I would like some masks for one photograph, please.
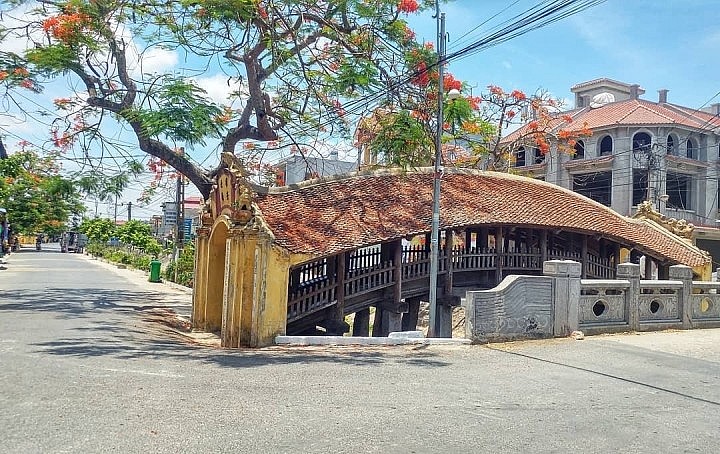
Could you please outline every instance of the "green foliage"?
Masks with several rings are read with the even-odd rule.
[[[141,122],[144,134],[148,137],[156,137],[163,136],[174,141],[183,141],[191,145],[196,144],[205,145],[205,137],[220,137],[223,129],[218,123],[217,118],[221,116],[224,111],[207,100],[205,91],[189,81],[166,76],[156,91],[156,102],[159,106],[151,110],[143,108],[127,111],[126,115],[129,119]]]
[[[115,235],[115,225],[112,220],[104,218],[87,219],[79,226],[79,231],[87,235],[89,242],[97,244],[106,244],[109,240],[109,239]]]
[[[185,174],[207,197],[212,186],[214,172],[172,152],[178,146],[204,145],[215,138],[224,151],[243,152],[242,142],[253,140],[258,149],[246,152],[248,162],[263,154],[261,149],[289,148],[304,143],[352,139],[352,126],[366,103],[350,104],[370,94],[373,100],[385,88],[394,102],[427,98],[410,84],[397,84],[418,69],[404,59],[416,48],[430,60],[431,51],[416,43],[404,17],[434,7],[434,0],[402,3],[397,0],[341,0],[320,2],[305,0],[260,1],[256,0],[187,0],[171,1],[63,0],[41,3],[21,18],[22,23],[6,34],[0,29],[0,44],[30,36],[40,36],[19,60],[31,73],[47,77],[47,83],[64,79],[62,86],[75,88],[65,102],[55,102],[60,114],[57,119],[66,124],[74,145],[96,150],[114,148],[129,148],[107,133],[106,123],[117,121],[122,129],[138,136],[129,142]],[[153,74],[137,72],[137,51],[149,56],[157,48],[174,51],[185,58],[184,76],[166,74],[175,68],[162,69]],[[196,75],[226,74],[228,86],[240,84],[233,97],[243,97],[242,102],[218,107],[193,80]],[[88,184],[86,193],[100,198],[118,193]],[[31,74],[16,83],[36,87]],[[0,60],[0,70],[10,68]],[[76,113],[86,117],[76,123]],[[14,102],[21,110],[24,102]]]
[[[407,168],[430,165],[432,158],[432,152],[433,146],[432,139],[427,130],[425,125],[408,111],[402,111],[386,114],[380,120],[380,130],[370,144],[370,149],[373,155],[383,157],[385,161],[393,165]]]
[[[470,120],[474,117],[475,112],[467,98],[460,97],[460,98],[452,100],[446,103],[443,109],[445,120],[448,123],[454,128],[460,128],[463,123]]]
[[[116,228],[116,234],[119,240],[124,244],[136,247],[144,251],[149,254],[156,255],[162,250],[161,246],[153,236],[149,225],[145,223],[136,220],[132,220]]]
[[[209,19],[224,20],[235,20],[243,22],[253,19],[258,14],[257,4],[257,0],[182,0],[183,7],[195,7],[202,8],[205,17]]]
[[[150,262],[156,258],[156,254],[151,254],[138,250],[134,250],[125,246],[110,246],[105,243],[94,241],[90,241],[87,245],[85,249],[88,253],[94,256],[103,258],[111,262],[125,264],[137,269],[145,271],[149,271]]]
[[[54,44],[29,50],[26,53],[27,60],[35,66],[38,71],[45,73],[49,76],[56,75],[64,72],[74,65],[78,64],[76,51],[62,42],[61,44]]]
[[[83,212],[85,208],[81,202],[79,194],[73,182],[58,175],[51,158],[41,156],[31,151],[21,151],[12,154],[6,159],[0,161],[0,205],[7,209],[14,229],[18,233],[30,234],[42,232],[53,234],[62,232],[71,216]]]
[[[194,245],[188,244],[181,252],[179,259],[176,261],[171,261],[165,270],[165,279],[172,281],[192,288],[193,284],[195,254]],[[175,280],[176,272],[177,274],[177,280]]]

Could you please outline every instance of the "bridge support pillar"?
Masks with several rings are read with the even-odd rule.
[[[388,336],[390,332],[396,332],[402,330],[402,313],[399,313],[388,310],[384,310],[382,314],[383,318],[382,322],[383,336]]]
[[[402,331],[412,331],[417,329],[417,325],[418,321],[421,298],[418,297],[414,298],[406,298],[405,300],[408,305],[408,312],[402,314],[402,320],[401,325]]]
[[[356,337],[369,337],[369,332],[370,310],[371,309],[367,308],[356,312],[354,317],[353,330],[352,335]]]
[[[455,307],[460,305],[460,297],[453,295],[443,295],[438,298],[438,307],[437,305],[439,332],[435,336],[441,338],[452,338],[452,333],[453,323],[452,316],[454,308]]]

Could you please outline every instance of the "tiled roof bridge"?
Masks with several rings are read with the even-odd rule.
[[[433,177],[432,169],[420,169],[411,172],[383,171],[356,174],[327,180],[314,180],[290,187],[257,189],[257,203],[279,246],[291,252],[321,256],[430,231]],[[442,181],[441,202],[441,229],[475,225],[514,225],[543,228],[555,228],[600,235],[644,252],[656,258],[691,266],[701,265],[707,260],[700,250],[668,232],[652,227],[645,221],[629,219],[590,199],[560,187],[541,181],[509,174],[465,169],[447,169]]]

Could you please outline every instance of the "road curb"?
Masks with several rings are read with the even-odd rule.
[[[93,256],[89,254],[77,254],[83,257],[87,260],[94,261],[104,265],[108,268],[114,270],[123,270],[131,272],[135,274],[139,277],[144,277],[148,284],[160,284],[183,292],[190,295],[193,293],[193,289],[167,280],[162,280],[159,282],[149,282],[149,271],[145,271],[112,262],[100,257]]]
[[[472,340],[461,338],[427,338],[405,337],[365,337],[343,336],[276,336],[275,341],[275,345],[316,346],[341,345],[392,346],[409,345],[470,345]]]

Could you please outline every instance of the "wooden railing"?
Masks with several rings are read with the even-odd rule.
[[[367,270],[351,271],[345,276],[345,296],[357,296],[367,292],[392,286],[395,283],[393,277],[394,264],[390,261],[386,261]]]
[[[329,257],[301,265],[292,271],[295,277],[289,290],[288,309],[288,322],[298,320],[304,316],[336,304],[339,284],[334,266],[330,266],[337,257]],[[494,248],[469,249],[454,248],[448,262],[444,250],[439,253],[439,274],[446,274],[448,265],[456,272],[488,271],[495,270],[499,259],[503,269],[507,271],[542,271],[542,256],[539,250],[519,251],[507,251],[499,255]],[[344,298],[347,299],[395,285],[395,265],[392,259],[383,261],[380,247],[368,247],[351,252],[347,257],[345,272],[342,281]],[[400,276],[403,282],[428,278],[430,274],[430,252],[423,246],[408,245],[402,248]],[[597,278],[610,278],[614,276],[614,271],[610,266],[609,260],[600,258],[592,254],[588,254],[588,275]],[[580,259],[580,254],[556,250],[549,250],[546,259]]]
[[[292,322],[309,314],[333,305],[336,300],[336,278],[330,278],[328,279],[319,279],[315,281],[308,282],[304,285],[300,287],[294,292],[290,294],[288,309],[288,322]]]

